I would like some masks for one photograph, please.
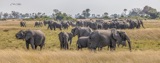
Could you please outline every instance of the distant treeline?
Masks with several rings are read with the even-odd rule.
[[[46,14],[41,12],[33,13],[23,13],[15,11],[11,11],[11,13],[8,13],[0,12],[0,18],[1,20],[12,19],[16,19],[31,20],[55,20],[59,21],[68,20],[72,21],[78,19],[113,19],[117,18],[122,19],[129,19],[127,18],[132,19],[160,19],[160,12],[156,10],[156,9],[149,6],[145,6],[143,9],[137,8],[133,8],[133,9],[128,11],[127,9],[124,9],[121,14],[110,14],[110,15],[106,12],[105,11],[102,15],[98,14],[90,13],[91,10],[88,8],[84,10],[80,13],[77,13],[74,17],[71,15],[64,12],[59,11],[61,10],[55,9],[52,11],[54,12],[50,14],[52,15],[46,15]]]

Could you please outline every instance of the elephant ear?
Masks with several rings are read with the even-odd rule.
[[[118,31],[118,33],[123,41],[127,40],[126,37],[126,33],[122,31]]]
[[[111,28],[111,33],[112,39],[117,40],[118,34],[117,35],[117,30],[113,28],[112,30]]]
[[[26,32],[22,30],[21,29],[21,33],[24,41],[26,33]]]
[[[25,40],[29,40],[32,36],[33,38],[33,33],[30,31],[25,31]]]
[[[79,33],[79,29],[81,28],[77,27],[75,29],[74,35],[80,34]]]
[[[68,36],[72,38],[73,37],[73,33],[67,33],[70,35]]]

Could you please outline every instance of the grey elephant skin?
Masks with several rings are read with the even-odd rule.
[[[44,19],[43,23],[45,27],[47,25],[49,21],[45,20]]]
[[[119,43],[117,44],[119,44],[127,40],[128,42],[130,52],[131,50],[131,44],[130,40],[126,34],[125,32],[118,31],[114,29],[110,30],[97,30],[91,33],[89,37],[89,40],[91,44],[90,47],[92,50],[96,50],[96,48],[101,48],[107,46],[111,47],[110,48],[110,50],[113,50],[111,51],[115,50],[117,42]]]
[[[56,28],[60,28],[58,29],[62,30],[62,24],[57,22],[50,22],[48,25],[48,29],[53,30],[53,29],[56,30]]]
[[[73,33],[73,37],[74,36],[78,35],[78,39],[79,38],[83,36],[89,36],[92,31],[92,29],[88,27],[76,27],[72,29],[71,32]]]
[[[77,21],[76,24],[77,26],[82,27],[84,26],[84,22],[82,21]]]
[[[87,36],[82,36],[84,37],[80,37],[77,41],[77,50],[81,49],[82,51],[82,48],[89,48],[90,44],[90,42],[88,40],[89,37]]]
[[[29,43],[31,45],[32,49],[37,49],[37,46],[40,46],[40,50],[41,50],[45,43],[45,36],[43,32],[39,30],[27,30],[25,31],[21,30],[17,33],[16,34],[16,38],[18,39],[22,39],[26,41],[26,48],[29,49]]]
[[[22,27],[26,27],[26,22],[22,21],[20,23],[21,28]]]
[[[61,49],[69,49],[68,41],[69,42],[70,40],[70,44],[71,46],[73,34],[72,33],[62,32],[61,32],[57,35],[59,36],[60,46]]]
[[[61,22],[63,29],[68,29],[69,25],[69,23],[67,22]]]
[[[37,22],[39,21],[35,22],[34,28],[35,27],[42,27],[43,25],[43,23],[41,22]]]

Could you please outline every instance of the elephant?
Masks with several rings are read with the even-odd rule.
[[[77,41],[77,47],[78,51],[80,48],[82,51],[82,48],[89,48],[90,44],[88,40],[89,37],[87,36],[84,36],[80,37]]]
[[[34,51],[34,49],[37,49],[37,46],[40,46],[40,50],[42,50],[42,48],[45,44],[45,35],[42,31],[38,30],[27,30],[23,31],[25,30],[20,30],[17,34],[16,32],[16,37],[17,39],[21,39],[25,40],[26,44],[26,47],[29,51],[29,43]]]
[[[47,25],[49,21],[44,20],[43,23],[45,27]]]
[[[109,30],[97,30],[93,32],[89,35],[90,49],[92,50],[96,50],[96,48],[102,48],[106,46],[109,46],[111,51],[115,50],[116,48],[116,44],[120,44],[125,41],[127,40],[128,42],[130,52],[131,50],[131,42],[129,38],[125,32],[114,30],[116,29],[113,29]]]
[[[69,25],[69,23],[67,22],[61,22],[63,29],[68,29]]]
[[[117,21],[116,23],[117,29],[125,29],[129,28],[129,23],[128,23],[124,21]]]
[[[89,27],[89,25],[93,22],[89,21],[84,21],[84,27]]]
[[[144,28],[145,28],[143,24],[143,21],[141,20],[137,20],[137,24],[136,28],[138,29],[142,26]]]
[[[62,30],[62,24],[57,22],[51,22],[50,24],[49,22],[48,29],[50,28],[50,30],[54,29],[55,31],[57,27],[58,28],[61,30]]]
[[[92,29],[88,27],[76,27],[71,30],[71,31],[73,35],[73,37],[77,35],[78,35],[78,39],[79,38],[83,36],[89,36],[92,31]]]
[[[26,22],[22,21],[20,23],[21,28],[22,27],[26,27]]]
[[[34,27],[39,27],[39,22],[35,22]]]
[[[77,26],[76,25],[76,22],[70,22],[69,24],[73,27]]]
[[[110,28],[117,28],[116,22],[117,23],[116,21],[108,21],[110,22],[109,27]]]
[[[59,37],[60,45],[61,49],[68,49],[69,48],[68,43],[70,40],[70,44],[71,46],[73,34],[71,33],[64,32],[60,32],[58,35]]]
[[[77,21],[76,23],[76,27],[77,26],[83,27],[84,26],[84,22],[82,21]]]
[[[43,25],[43,23],[41,22],[35,22],[34,28],[35,27],[42,27]]]
[[[98,26],[96,22],[90,22],[89,25],[90,28],[94,30],[98,29]]]
[[[97,23],[98,29],[103,29],[103,24],[101,23]]]
[[[127,23],[128,21],[130,25],[129,28],[132,29],[137,28],[138,29],[142,26],[144,28],[145,28],[142,20],[127,20]]]
[[[108,25],[110,25],[109,22],[104,22],[103,25],[103,29],[107,30],[110,26]]]

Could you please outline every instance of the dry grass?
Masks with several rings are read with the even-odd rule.
[[[36,27],[36,28],[33,27],[34,23],[34,21],[27,21],[27,27],[25,28],[20,27],[19,25],[19,21],[14,21],[10,20],[12,21],[0,21],[0,63],[159,63],[160,61],[160,37],[160,21],[154,21],[156,20],[149,21],[145,21],[144,24],[146,28],[147,29],[140,29],[124,30],[122,31],[126,31],[126,32],[130,38],[131,39],[133,52],[129,52],[128,49],[128,47],[120,48],[122,47],[117,48],[117,50],[113,52],[108,51],[106,46],[102,51],[94,53],[87,50],[86,49],[82,51],[75,51],[76,47],[75,45],[77,40],[77,36],[73,38],[73,44],[69,46],[71,50],[66,51],[60,50],[59,46],[58,33],[61,31],[59,30],[53,31],[49,30],[48,31],[46,26],[40,28]],[[39,29],[43,31],[45,33],[46,37],[46,43],[45,48],[41,51],[31,51],[33,50],[26,51],[25,44],[26,43],[22,40],[17,40],[15,37],[15,33],[22,29],[26,30],[27,29]],[[69,30],[61,30],[64,31],[70,32],[71,28],[70,26]]]
[[[32,51],[16,50],[0,50],[0,63],[159,63],[160,61],[160,51],[135,51],[131,52],[127,51],[111,52],[107,51],[109,52],[104,52],[104,51],[93,53],[95,52],[85,51],[50,51],[46,50],[40,51]]]

